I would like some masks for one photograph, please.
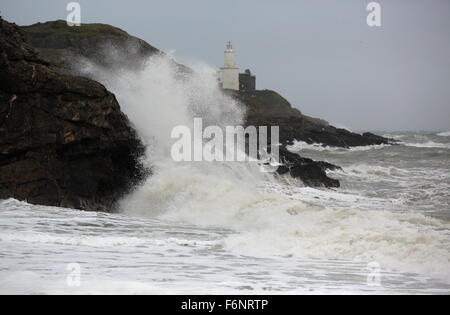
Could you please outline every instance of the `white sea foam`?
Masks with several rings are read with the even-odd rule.
[[[424,133],[417,133],[409,132],[402,134],[385,134],[384,137],[395,139],[400,141],[399,143],[403,145],[411,147],[424,148],[442,148],[446,149],[450,148],[450,144],[439,142],[446,139],[440,139],[436,143],[436,136],[442,137],[446,137],[450,136],[450,132],[444,132],[436,134]]]
[[[389,267],[404,270],[448,275],[450,245],[448,241],[450,226],[435,219],[431,219],[419,214],[382,211],[385,207],[393,207],[388,204],[379,204],[379,210],[357,210],[356,205],[362,203],[362,198],[358,196],[302,188],[294,195],[289,195],[280,190],[275,190],[273,185],[263,192],[245,181],[239,181],[230,177],[207,175],[200,169],[175,166],[167,171],[162,171],[149,180],[144,187],[131,196],[123,205],[135,214],[150,216],[157,209],[159,219],[186,223],[210,227],[220,227],[234,230],[238,233],[225,239],[225,248],[241,254],[262,255],[292,255],[299,258],[334,259],[365,261],[377,261]],[[377,208],[377,199],[371,199],[372,207]],[[354,203],[355,208],[348,207]]]
[[[106,73],[89,64],[86,69],[116,93],[123,109],[130,118],[149,148],[146,160],[154,174],[120,203],[125,215],[82,212],[65,209],[35,206],[13,200],[0,201],[0,240],[2,256],[0,269],[0,293],[129,293],[237,294],[296,293],[355,293],[367,292],[365,267],[369,261],[377,261],[383,269],[383,281],[406,290],[419,283],[420,293],[426,293],[429,287],[422,287],[424,277],[407,275],[402,272],[420,273],[425,276],[435,276],[450,283],[450,224],[398,206],[394,199],[361,195],[358,191],[305,188],[298,180],[281,178],[261,173],[255,165],[240,163],[174,163],[169,156],[171,128],[175,125],[192,123],[192,118],[198,115],[215,125],[239,124],[244,116],[241,106],[218,90],[213,69],[200,65],[193,80],[179,80],[174,65],[163,58],[152,58],[143,72]],[[333,173],[357,177],[360,182],[385,180],[402,181],[422,175],[399,167],[357,164]],[[83,287],[69,288],[66,283],[66,263],[79,261],[83,266]],[[339,152],[381,149],[385,146],[364,147],[351,149],[323,148],[318,145],[290,148]],[[431,292],[448,291],[448,287],[439,282],[431,282]],[[388,293],[390,287],[381,287],[374,292]],[[400,273],[388,273],[395,268]]]
[[[185,246],[212,246],[217,244],[216,242],[208,241],[195,241],[177,238],[151,239],[151,240],[138,237],[130,237],[110,236],[106,237],[102,236],[85,236],[67,237],[67,235],[61,235],[34,231],[32,232],[0,232],[0,242],[22,242],[48,244],[55,245],[96,247],[101,248],[112,247],[116,248],[122,246],[136,246],[140,247],[145,246],[168,246],[172,245]]]
[[[116,94],[123,109],[137,129],[141,137],[148,143],[152,143],[165,157],[173,141],[170,137],[172,129],[176,126],[180,125],[192,127],[194,117],[202,117],[204,126],[213,125],[222,127],[242,124],[245,115],[244,108],[232,98],[225,95],[218,87],[215,70],[203,64],[198,64],[195,72],[188,80],[181,78],[180,71],[175,64],[165,57],[157,56],[149,58],[143,71],[132,71],[122,70],[114,73],[110,73],[101,68],[97,68],[93,63],[85,62],[83,71],[97,78]]]
[[[315,143],[309,144],[303,141],[294,141],[294,143],[286,148],[292,152],[296,152],[297,153],[303,150],[317,151],[324,152],[324,151],[329,152],[341,152],[343,153],[361,151],[366,151],[380,149],[390,146],[385,144],[377,145],[360,146],[347,148],[326,146],[320,143]]]
[[[408,136],[404,134],[395,134],[387,133],[382,135],[383,137],[396,140],[400,140]]]
[[[218,89],[212,69],[202,67],[193,81],[178,81],[174,75],[173,68],[163,60],[152,59],[145,70],[140,74],[124,72],[113,76],[114,81],[103,80],[118,97],[124,110],[135,123],[143,139],[156,139],[157,154],[151,152],[147,157],[154,173],[145,183],[122,201],[121,206],[126,213],[207,227],[216,227],[234,230],[235,234],[225,237],[222,245],[228,250],[245,255],[290,255],[300,258],[338,259],[360,261],[376,261],[388,267],[449,277],[449,225],[436,219],[432,219],[416,213],[394,213],[391,204],[374,201],[371,211],[359,209],[358,203],[359,197],[342,193],[330,192],[300,187],[293,193],[275,178],[261,173],[253,165],[234,163],[174,163],[169,157],[167,147],[170,131],[174,124],[189,123],[194,115],[206,116],[211,124],[222,125],[243,121],[243,113],[237,103],[226,96]],[[350,150],[367,150],[380,149],[385,146],[369,146]],[[308,148],[323,150],[314,145]],[[324,150],[342,150],[333,148]],[[356,202],[348,202],[349,198]]]
[[[344,172],[345,174],[350,176],[361,177],[367,180],[375,179],[376,180],[392,180],[399,179],[403,180],[406,179],[411,178],[412,174],[411,170],[402,169],[392,166],[385,166],[362,164],[353,164],[343,168],[343,171],[339,170],[334,171],[330,172],[331,174],[336,173],[340,173]],[[420,175],[429,175],[423,173]]]
[[[433,142],[434,141],[429,141],[427,142],[415,143],[405,142],[401,143],[406,146],[421,148],[437,148],[450,149],[450,144]]]

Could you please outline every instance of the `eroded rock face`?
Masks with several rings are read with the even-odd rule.
[[[64,21],[55,21],[25,26],[21,28],[25,33],[26,37],[39,53],[52,63],[57,72],[77,74],[77,67],[73,65],[73,60],[80,60],[84,58],[108,69],[122,67],[139,69],[147,58],[155,54],[163,55],[164,53],[145,42],[128,34],[124,31],[109,25],[99,24],[85,24],[79,27],[68,27]],[[345,146],[345,140],[341,134],[335,134],[336,128],[329,126],[327,122],[306,116],[290,105],[288,101],[273,91],[235,92],[229,91],[245,105],[248,112],[247,124],[258,126],[280,126],[280,138],[283,143],[291,142],[297,138],[301,140],[307,138],[307,142],[325,139],[323,143],[331,145],[335,143]],[[326,170],[335,166],[300,157],[296,154],[291,153],[283,147],[280,151],[280,157],[287,164],[279,169],[279,174],[288,174],[303,181],[306,185],[313,186],[338,187],[340,182],[326,176]],[[189,76],[192,70],[176,63],[180,73]],[[326,127],[328,131],[316,133]],[[311,132],[318,136],[310,137]],[[358,138],[363,138],[359,135],[354,136]],[[104,49],[109,46],[110,50]]]
[[[286,145],[291,144],[296,140],[308,143],[319,143],[325,146],[342,147],[346,148],[360,146],[385,144],[394,143],[392,140],[369,133],[361,134],[353,133],[344,129],[339,129],[332,126],[326,121],[304,115],[297,109],[293,108],[289,102],[276,92],[268,90],[259,91],[227,91],[246,107],[247,113],[246,125],[261,126],[279,126],[280,146],[280,159],[284,165],[278,169],[278,173],[282,175],[287,174],[302,181],[305,185],[314,187],[321,186],[332,188],[340,186],[340,181],[327,176],[327,170],[334,170],[340,167],[328,163],[309,159],[287,150]]]
[[[59,74],[50,68],[24,40],[24,35],[15,24],[9,23],[0,18],[0,199],[13,198],[37,204],[66,207],[89,210],[111,211],[115,202],[136,182],[144,176],[144,172],[139,165],[138,160],[143,148],[127,118],[121,111],[114,95],[109,92],[99,83],[85,78]]]
[[[24,33],[28,43],[39,52],[40,55],[51,63],[52,68],[64,74],[80,74],[79,63],[83,64],[86,61],[92,62],[98,67],[103,67],[108,70],[131,69],[141,69],[149,57],[156,55],[165,56],[172,62],[177,69],[180,76],[187,75],[192,71],[189,68],[177,63],[158,49],[139,38],[132,36],[123,30],[107,24],[83,24],[78,27],[69,27],[66,21],[59,20],[19,27]]]
[[[385,144],[394,144],[394,140],[386,138],[369,133],[360,134],[351,132],[347,130],[334,127],[323,120],[307,116],[303,114],[298,110],[292,107],[290,103],[276,92],[268,90],[263,91],[239,92],[231,92],[239,101],[246,105],[248,114],[247,121],[247,125],[272,126],[280,126],[280,141],[285,144],[291,144],[293,140],[302,141],[310,144],[315,143],[319,143],[328,146],[348,148],[350,147]]]
[[[279,167],[277,171],[280,175],[288,174],[293,177],[301,180],[306,186],[316,187],[337,188],[341,186],[339,180],[331,178],[327,175],[327,170],[336,170],[342,168],[329,163],[321,161],[315,161],[311,159],[302,157],[295,153],[290,152],[286,147],[280,147],[280,158],[283,166]]]

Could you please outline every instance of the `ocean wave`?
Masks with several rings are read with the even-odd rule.
[[[94,278],[84,275],[82,281],[83,285],[78,287],[72,287],[68,286],[64,278],[58,281],[46,279],[42,274],[37,271],[21,271],[5,272],[0,271],[0,294],[17,294],[21,295],[26,294],[46,294],[53,295],[57,294],[68,295],[81,295],[102,294],[113,295],[124,294],[128,295],[149,294],[174,294],[181,292],[188,294],[188,290],[179,290],[169,289],[161,285],[156,285],[152,283],[136,281],[113,279],[98,276]]]
[[[394,134],[389,133],[381,135],[386,138],[397,140],[400,140],[406,137],[408,137],[408,135],[404,134]]]
[[[433,148],[450,149],[450,144],[440,143],[430,141],[421,143],[416,143],[402,142],[401,144],[405,145],[405,146],[421,148]]]
[[[437,136],[444,137],[450,137],[450,131],[446,131],[448,132],[444,132],[437,134]]]
[[[332,147],[319,143],[308,144],[308,143],[301,141],[294,141],[293,145],[287,146],[287,149],[292,152],[297,153],[303,150],[317,151],[322,152],[344,152],[342,153],[351,152],[365,151],[381,149],[392,145],[386,144],[376,145],[360,146],[347,148],[337,147]]]
[[[276,182],[253,184],[242,176],[239,180],[231,173],[242,174],[243,170],[223,170],[215,169],[215,173],[206,172],[200,167],[175,167],[162,169],[142,187],[122,203],[122,208],[135,215],[154,216],[160,220],[210,227],[230,229],[236,232],[224,238],[224,247],[228,250],[243,255],[267,255],[292,256],[303,259],[338,259],[354,261],[376,261],[387,268],[430,274],[435,273],[450,278],[448,255],[450,249],[449,234],[450,226],[436,219],[413,213],[397,213],[386,210],[393,205],[376,199],[363,200],[363,196],[298,187],[296,192],[286,193],[284,185]],[[368,211],[359,209],[363,202],[369,204],[373,210]]]
[[[148,239],[140,237],[132,237],[110,236],[106,237],[98,236],[86,236],[74,235],[73,237],[67,236],[69,234],[62,235],[39,232],[6,232],[0,232],[0,242],[19,242],[36,243],[56,245],[73,246],[81,246],[98,248],[113,247],[127,247],[131,246],[135,247],[156,246],[191,246],[199,247],[204,246],[213,246],[219,243],[212,241],[202,241],[182,239],[178,238]]]
[[[362,164],[356,164],[354,165],[347,166],[340,170],[330,171],[330,173],[335,174],[342,174],[346,175],[351,176],[361,177],[367,180],[397,180],[399,179],[404,180],[410,178],[414,175],[413,171],[399,168],[391,166],[385,166]],[[430,175],[421,173],[420,176]]]
[[[377,261],[383,266],[414,271],[439,272],[449,276],[449,225],[438,220],[411,213],[394,213],[391,203],[373,199],[363,201],[371,205],[370,211],[361,208],[363,196],[306,188],[296,184],[287,185],[280,179],[270,174],[263,174],[254,163],[175,163],[170,156],[170,131],[174,125],[189,124],[198,112],[212,125],[235,125],[245,118],[237,103],[218,89],[214,71],[210,69],[196,71],[198,77],[191,82],[178,82],[170,65],[154,58],[150,63],[151,67],[138,74],[108,76],[114,81],[102,79],[117,96],[125,113],[129,116],[144,139],[156,139],[159,152],[147,155],[147,164],[152,166],[153,175],[122,200],[120,206],[123,212],[130,215],[209,228],[218,228],[234,231],[224,236],[223,245],[225,249],[244,255],[290,255],[301,258]],[[381,149],[386,145],[361,147],[346,149],[325,147],[297,142],[290,150],[302,149],[325,150],[341,152]],[[133,88],[129,84],[130,80],[134,81]]]
[[[243,253],[257,255],[287,255],[299,258],[348,260],[366,262],[375,261],[385,268],[421,273],[430,274],[450,279],[450,275],[443,268],[449,269],[449,257],[448,230],[449,226],[423,216],[415,214],[397,214],[387,211],[361,211],[354,209],[329,209],[322,211],[312,211],[303,208],[295,215],[281,219],[279,214],[271,229],[261,229],[253,231],[246,231],[229,237],[226,241],[226,249]]]

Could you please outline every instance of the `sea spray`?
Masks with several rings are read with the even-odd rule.
[[[242,124],[246,116],[242,107],[218,88],[213,69],[203,66],[195,68],[192,78],[180,80],[172,63],[163,57],[150,58],[142,72],[121,70],[116,73],[103,73],[90,64],[90,73],[116,94],[124,111],[135,125],[141,136],[152,149],[147,154],[148,165],[152,166],[154,173],[147,181],[121,202],[121,207],[125,213],[169,221],[174,221],[206,227],[218,227],[235,231],[223,239],[222,246],[229,251],[249,255],[275,256],[290,256],[305,259],[333,259],[366,261],[376,261],[384,267],[449,277],[449,224],[417,213],[395,213],[389,200],[366,199],[369,209],[360,206],[364,198],[352,194],[306,188],[298,181],[291,181],[289,187],[282,178],[262,173],[252,163],[176,163],[170,157],[170,132],[175,125],[189,125],[194,117],[201,117],[210,124],[224,126]]]

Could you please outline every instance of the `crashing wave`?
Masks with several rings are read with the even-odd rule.
[[[406,146],[412,147],[423,148],[437,148],[450,149],[450,144],[440,143],[435,142],[431,141],[427,141],[429,142],[417,143],[413,143],[403,142],[402,144]]]
[[[336,147],[327,146],[323,144],[319,143],[308,144],[308,143],[301,141],[294,141],[293,145],[287,146],[288,150],[295,153],[299,153],[303,150],[315,151],[324,152],[338,152],[365,151],[381,149],[391,146],[390,144],[373,145],[363,146],[352,147],[348,148]]]
[[[377,261],[383,266],[418,272],[448,274],[450,245],[448,241],[449,224],[419,214],[390,211],[392,204],[374,199],[367,200],[370,210],[360,208],[362,196],[307,188],[295,184],[287,185],[280,179],[260,172],[258,168],[247,163],[175,163],[169,156],[170,130],[174,125],[191,123],[194,116],[199,114],[211,124],[220,125],[236,125],[245,117],[237,103],[218,89],[213,69],[203,66],[196,70],[197,75],[193,79],[179,82],[170,64],[161,59],[151,59],[144,70],[138,73],[125,72],[100,76],[100,80],[117,95],[124,111],[135,124],[142,138],[154,146],[147,156],[148,164],[152,166],[153,175],[121,202],[121,209],[128,214],[167,221],[185,223],[203,227],[216,227],[234,231],[223,239],[223,245],[226,249],[241,254],[294,256],[299,258],[336,259],[359,261]],[[320,144],[312,145],[297,141],[290,149],[294,151],[303,149],[342,152],[382,149],[387,145],[360,147],[348,149],[324,147]]]
[[[437,136],[444,137],[450,137],[450,131],[446,131],[448,132],[444,132],[437,134]]]

